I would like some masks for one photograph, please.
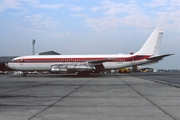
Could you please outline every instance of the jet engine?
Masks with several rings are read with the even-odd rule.
[[[95,70],[95,67],[94,66],[82,65],[52,65],[51,68],[51,72],[56,72],[60,73],[58,72],[62,73],[60,72],[66,73],[77,72],[90,71],[88,72]]]

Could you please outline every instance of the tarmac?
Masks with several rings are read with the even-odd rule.
[[[150,75],[147,77],[143,74],[135,75],[137,74],[121,74],[115,73],[113,74],[98,74],[92,75],[88,77],[78,77],[74,75],[29,75],[26,77],[17,76],[13,75],[0,75],[0,120],[180,120],[180,88],[176,86],[170,85],[170,83],[166,84],[159,82],[161,80],[154,78],[149,80],[149,76],[156,76],[154,75]],[[166,77],[162,74],[161,76],[170,79]],[[178,81],[179,78],[176,76]]]

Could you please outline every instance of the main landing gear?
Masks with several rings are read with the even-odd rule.
[[[24,77],[28,76],[27,75],[27,73],[23,72],[20,74]]]
[[[88,72],[78,72],[77,75],[80,76],[89,76],[90,73]]]

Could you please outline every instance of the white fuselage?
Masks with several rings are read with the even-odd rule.
[[[150,56],[141,56],[135,55],[137,56],[130,55],[118,54],[116,55],[46,55],[28,56],[24,56],[13,59],[12,61],[8,63],[8,67],[14,70],[25,71],[51,71],[52,66],[65,66],[69,65],[78,66],[92,66],[94,67],[100,64],[103,66],[103,70],[117,69],[142,64],[149,62],[149,61],[144,58],[148,58]],[[97,62],[95,61],[101,61],[99,62],[95,63]]]

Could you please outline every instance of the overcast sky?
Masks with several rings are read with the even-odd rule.
[[[62,54],[113,54],[134,52],[138,51],[156,27],[164,27],[165,29],[161,46],[161,54],[170,53],[175,53],[175,55],[166,58],[157,64],[152,66],[156,68],[176,68],[180,69],[180,33],[180,0],[0,0],[0,56],[31,55],[32,53],[32,39],[36,39],[35,47],[35,51],[37,54],[41,52],[52,50]]]

